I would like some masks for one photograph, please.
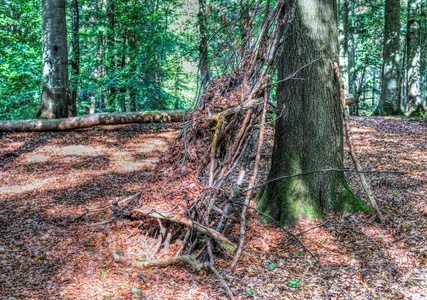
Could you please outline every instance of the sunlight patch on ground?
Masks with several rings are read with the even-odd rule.
[[[1,191],[0,195],[6,192],[12,194],[17,194],[29,192],[34,190],[38,190],[41,192],[48,190],[48,187],[55,184],[58,178],[59,177],[51,177],[44,179],[38,178],[38,176],[34,177],[28,176],[26,182],[19,182],[15,181],[11,178],[7,179],[7,177],[2,174],[0,174],[2,178],[4,178],[6,182],[10,182],[8,184],[4,184]]]
[[[376,131],[371,128],[357,128],[353,127],[351,128],[352,132],[357,133],[376,133],[374,132]]]
[[[63,155],[100,155],[100,153],[103,149],[104,151],[103,147],[90,147],[84,146],[78,145],[80,146],[72,146],[64,147],[62,150]]]

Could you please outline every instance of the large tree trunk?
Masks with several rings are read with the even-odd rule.
[[[425,109],[422,104],[421,89],[421,72],[420,68],[421,58],[421,41],[420,32],[421,0],[408,0],[407,41],[407,79],[406,90],[407,102],[405,116],[418,115]]]
[[[79,70],[80,60],[80,54],[79,31],[79,13],[78,0],[72,0],[71,4],[72,24],[72,38],[71,45],[72,43],[71,66],[71,84],[70,88],[71,94],[71,103],[69,108],[70,110],[69,116],[76,116],[77,114],[76,108],[77,102],[79,76],[80,68]]]
[[[36,116],[38,118],[47,119],[69,117],[73,116],[72,113],[75,112],[75,108],[71,107],[71,99],[69,93],[68,60],[67,39],[67,35],[65,13],[65,0],[42,0],[43,37],[43,83],[40,108]]]
[[[150,111],[142,112],[120,113],[101,113],[76,117],[50,120],[22,120],[0,121],[0,132],[5,131],[15,132],[20,131],[59,131],[90,127],[98,125],[126,124],[131,123],[152,123],[175,122],[182,122],[184,115],[184,110],[179,111]]]
[[[385,9],[385,20],[383,50],[383,64],[382,83],[380,100],[379,104],[374,113],[376,115],[401,115],[402,111],[400,105],[399,85],[400,43],[400,0],[386,0]]]
[[[334,75],[331,56],[338,55],[338,36],[336,24],[336,0],[298,0],[295,18],[291,25],[279,67],[278,80],[283,79],[311,61],[322,57],[326,57],[303,69],[297,76],[304,80],[290,80],[278,85],[278,111],[284,112],[277,122],[274,143],[272,162],[268,180],[283,176],[327,168],[343,168],[343,138],[342,115],[339,97],[339,84]],[[302,219],[313,220],[322,218],[321,209],[354,211],[364,209],[364,205],[356,198],[346,181],[344,174],[339,172],[317,173],[274,182],[266,186],[260,194],[259,208],[284,224],[293,224]]]

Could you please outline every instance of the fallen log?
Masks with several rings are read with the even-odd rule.
[[[185,110],[181,110],[179,111],[150,111],[136,112],[114,113],[100,113],[69,118],[55,119],[42,119],[20,120],[14,120],[0,121],[0,132],[39,131],[56,131],[71,130],[81,128],[85,128],[100,125],[125,124],[132,123],[150,123],[173,122],[179,122],[183,120]]]

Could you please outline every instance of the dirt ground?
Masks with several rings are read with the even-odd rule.
[[[147,178],[157,164],[161,155],[179,132],[179,124],[133,124],[127,125],[102,126],[66,132],[26,133],[7,133],[0,143],[0,299],[225,299],[223,287],[210,271],[195,273],[185,264],[158,268],[136,270],[111,261],[110,250],[123,249],[126,255],[138,260],[150,259],[156,244],[153,220],[138,218],[115,221],[102,226],[90,226],[108,218],[111,212],[107,210],[76,219],[88,209],[100,208],[144,190]],[[254,211],[248,216],[250,228],[244,254],[237,268],[230,270],[231,257],[218,253],[217,268],[237,299],[427,299],[427,122],[409,119],[356,117],[351,119],[357,152],[365,170],[398,170],[406,173],[366,175],[386,220],[380,224],[370,215],[325,212],[325,219],[311,224],[302,223],[290,229],[316,257],[322,269],[313,257],[279,228],[257,222],[259,217]],[[270,128],[260,178],[260,183],[267,173],[273,132]],[[167,251],[160,251],[156,258],[173,257],[183,241],[176,237]],[[357,175],[348,173],[349,182],[358,196],[367,201]],[[347,156],[346,167],[353,167]]]

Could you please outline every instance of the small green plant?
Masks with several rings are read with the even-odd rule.
[[[291,280],[289,283],[289,287],[294,288],[298,287],[298,285],[299,287],[301,283],[299,279],[295,280]]]
[[[100,271],[99,276],[103,276],[106,272],[106,268],[104,268]]]

